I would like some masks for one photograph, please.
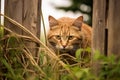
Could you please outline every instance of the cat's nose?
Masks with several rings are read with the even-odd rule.
[[[67,45],[62,45],[65,50],[66,46]]]
[[[62,44],[61,44],[63,48],[64,49],[65,49],[67,45],[67,41],[62,41]]]

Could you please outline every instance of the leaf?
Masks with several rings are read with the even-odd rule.
[[[84,49],[78,49],[75,54],[75,57],[78,59],[76,60],[80,60],[80,56],[83,50]]]
[[[110,63],[114,64],[115,62],[116,56],[112,54],[109,56],[108,55],[108,59],[109,63]]]
[[[90,47],[87,47],[86,50],[87,52],[91,52],[92,51]]]
[[[94,54],[94,55],[93,59],[96,60],[100,59],[101,55],[99,51],[97,49]]]

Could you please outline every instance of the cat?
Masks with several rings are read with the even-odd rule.
[[[47,43],[50,48],[56,53],[57,53],[61,54],[66,53],[74,57],[75,57],[75,53],[77,49],[91,47],[91,43],[92,29],[91,27],[83,22],[83,16],[80,16],[75,19],[74,18],[64,17],[57,19],[56,20],[53,16],[49,16],[48,18],[49,22],[49,26],[50,28],[47,35],[47,42],[49,43]]]

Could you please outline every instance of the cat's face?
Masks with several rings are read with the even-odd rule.
[[[51,43],[49,44],[53,46],[55,50],[59,50],[61,52],[66,52],[73,51],[79,48],[80,48],[83,38],[83,34],[81,31],[82,22],[81,19],[82,17],[79,17],[80,19],[76,18],[78,19],[74,20],[71,22],[67,21],[69,22],[61,22],[50,16],[49,18],[50,26],[50,30],[48,34],[48,42]]]

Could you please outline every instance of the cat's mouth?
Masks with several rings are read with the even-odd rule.
[[[66,53],[70,51],[69,49],[63,48],[58,50],[61,52]]]

